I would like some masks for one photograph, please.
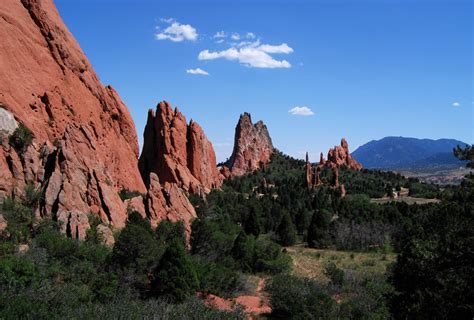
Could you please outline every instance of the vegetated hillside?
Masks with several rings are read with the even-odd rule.
[[[449,139],[442,139],[436,140],[399,137],[385,137],[385,138],[368,142],[353,152],[352,156],[361,163],[366,168],[393,169],[416,168],[462,167],[465,163],[456,158],[453,154],[453,149],[458,145],[463,147],[467,144],[459,140]]]
[[[474,184],[471,178],[459,186],[442,190],[389,172],[341,170],[340,181],[346,185],[348,195],[344,197],[324,182],[332,179],[330,170],[321,173],[322,185],[316,188],[307,188],[304,172],[304,163],[277,152],[263,169],[225,182],[222,190],[213,190],[205,200],[193,194],[192,201],[199,216],[193,221],[189,244],[185,244],[184,224],[164,220],[155,228],[137,212],[129,212],[125,227],[116,236],[114,248],[104,246],[100,222],[93,214],[84,242],[68,238],[59,232],[60,223],[47,218],[36,222],[35,213],[42,196],[33,188],[26,188],[24,200],[7,199],[0,208],[7,223],[0,226],[0,318],[70,319],[144,318],[171,319],[194,318],[197,313],[200,319],[240,319],[248,317],[237,310],[219,311],[209,307],[209,301],[241,301],[249,292],[249,278],[265,279],[271,314],[277,318],[311,319],[372,318],[382,319],[415,317],[423,315],[462,318],[471,318],[472,304],[472,257]],[[402,185],[419,193],[434,192],[443,199],[440,204],[410,205],[402,202],[378,204],[371,202],[369,196],[376,196]],[[393,253],[399,254],[393,273],[385,273],[382,266],[394,258]],[[302,251],[291,246],[302,241],[309,247]],[[325,276],[309,279],[304,275],[313,273]],[[205,302],[196,298],[196,292]],[[346,251],[340,254],[331,250]],[[320,261],[312,264],[307,260]]]

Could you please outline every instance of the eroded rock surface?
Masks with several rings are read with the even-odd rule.
[[[161,219],[184,219],[189,230],[189,222],[195,213],[184,192],[177,184],[166,183],[166,179],[147,191],[138,167],[138,145],[135,126],[127,108],[112,87],[102,85],[92,67],[76,41],[64,24],[51,0],[3,0],[0,9],[0,108],[0,197],[0,202],[6,197],[22,198],[26,185],[32,185],[43,194],[36,210],[37,217],[49,216],[61,222],[61,228],[69,237],[83,239],[89,226],[88,214],[99,215],[102,224],[114,228],[123,228],[127,218],[127,210],[136,210],[151,220],[155,226]],[[174,124],[171,145],[180,145],[179,139],[204,142],[191,147],[189,170],[192,174],[187,185],[189,189],[210,188],[219,183],[215,179],[218,175],[208,142],[198,124],[190,124],[189,130],[177,119]],[[8,144],[8,138],[20,122],[33,134],[33,143],[18,151]],[[144,196],[124,202],[117,194],[122,189],[137,191]],[[187,146],[182,150],[177,148],[179,161],[188,159]],[[174,167],[167,174],[181,174]],[[108,232],[108,242],[112,241]]]
[[[264,167],[269,163],[271,157],[275,151],[273,144],[266,125],[261,120],[254,124],[253,125],[250,113],[245,113],[241,115],[235,130],[235,137],[233,153],[225,165],[229,170],[232,176],[241,176],[243,175]],[[221,171],[225,176],[226,170],[222,169]]]
[[[220,188],[223,178],[217,169],[215,153],[212,145],[199,125],[191,120],[188,125],[185,117],[177,108],[173,110],[168,102],[163,101],[159,103],[155,111],[149,110],[147,123],[145,129],[143,150],[139,160],[140,171],[146,185],[151,186],[150,173],[155,173],[161,183],[173,183],[187,192],[201,194],[208,193],[212,188]]]
[[[323,169],[328,168],[332,170],[332,181],[327,182],[334,189],[339,189],[341,196],[345,196],[346,193],[345,186],[339,182],[339,168],[345,168],[355,170],[361,170],[362,166],[350,155],[347,141],[343,138],[340,146],[336,146],[329,150],[327,160],[325,160],[322,152],[320,155],[320,160],[318,164],[311,164],[309,160],[309,156],[306,152],[306,162],[305,166],[306,176],[306,183],[309,188],[314,188],[323,184],[320,174]]]
[[[362,170],[362,165],[355,160],[350,154],[348,144],[345,138],[342,138],[340,146],[336,146],[330,149],[328,153],[328,157],[327,162],[335,164],[338,167],[345,167],[349,169],[358,170]]]

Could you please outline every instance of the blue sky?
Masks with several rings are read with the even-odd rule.
[[[223,160],[231,154],[235,124],[243,111],[250,112],[254,121],[261,119],[267,124],[275,146],[287,154],[301,158],[309,150],[312,160],[317,160],[319,153],[338,143],[342,137],[346,137],[352,150],[368,141],[386,136],[406,136],[422,138],[453,138],[474,143],[473,122],[473,5],[470,0],[422,1],[409,0],[333,1],[237,1],[55,0],[56,4],[65,22],[80,44],[104,84],[111,84],[120,94],[132,113],[141,141],[148,108],[154,108],[159,101],[166,100],[179,107],[188,120],[193,119],[201,124],[215,148],[218,160]],[[222,30],[226,37],[214,37]]]

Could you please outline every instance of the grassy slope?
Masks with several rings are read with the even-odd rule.
[[[352,270],[359,273],[378,274],[384,274],[387,268],[396,258],[396,254],[386,254],[375,252],[353,252],[347,251],[325,250],[306,248],[301,245],[286,248],[293,260],[293,267],[292,274],[296,276],[312,278],[322,282],[327,282],[328,278],[324,274],[324,265],[328,262],[334,262],[337,266],[345,271]]]

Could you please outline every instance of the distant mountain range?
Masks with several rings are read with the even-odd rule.
[[[395,169],[412,169],[435,168],[446,168],[463,166],[464,162],[458,160],[453,154],[453,149],[458,145],[463,146],[468,145],[462,141],[451,139],[442,139],[436,140],[399,137],[386,137],[380,140],[373,140],[363,145],[353,152],[352,156],[366,168]]]

